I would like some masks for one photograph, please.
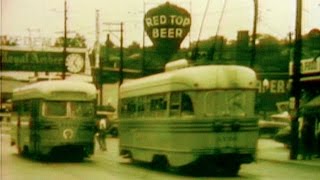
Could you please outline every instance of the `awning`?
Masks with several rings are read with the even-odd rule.
[[[316,97],[311,100],[305,104],[301,106],[302,112],[320,112],[320,95]]]
[[[309,108],[316,107],[320,107],[320,95],[316,97],[311,100],[302,106],[302,107]]]

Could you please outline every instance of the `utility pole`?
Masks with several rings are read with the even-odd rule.
[[[63,67],[62,78],[64,81],[66,74],[66,66],[67,50],[67,1],[65,0],[64,3],[64,37],[63,52]]]
[[[119,85],[120,87],[123,82],[123,24],[121,21],[120,26],[120,60],[119,75]]]
[[[100,64],[100,39],[99,41],[100,37],[100,22],[99,18],[100,20],[99,10],[96,10],[96,40],[95,44],[96,42],[95,46],[96,44],[95,57],[95,66],[97,69]]]
[[[251,54],[250,67],[253,68],[254,66],[256,55],[256,33],[257,29],[258,15],[258,0],[253,0],[254,4],[254,18],[253,25],[252,40],[251,44],[252,44]]]
[[[109,29],[111,30],[109,30],[107,29],[108,32],[118,32],[120,31],[120,55],[119,72],[119,88],[123,82],[123,22],[120,23],[105,23],[103,24],[113,26],[117,25],[115,26],[120,26],[120,30]]]
[[[102,107],[103,103],[103,88],[102,75],[103,63],[100,59],[100,19],[99,11],[97,8],[96,13],[96,33],[95,50],[95,69],[98,70],[99,79],[100,80],[96,82],[99,89],[99,103]]]
[[[38,31],[40,34],[40,29],[35,29],[27,28],[29,36],[28,38],[29,42],[28,41],[29,45],[30,49],[31,47],[31,51],[33,51],[33,47],[34,43],[32,39],[33,38],[32,33],[32,31]],[[35,70],[34,73],[34,75],[37,79],[38,75],[38,70]]]
[[[143,77],[145,74],[145,53],[146,55],[145,50],[145,32],[146,34],[144,24],[144,18],[142,23],[143,25],[143,34],[142,49],[142,55],[141,70],[141,76]],[[143,14],[145,14],[145,2],[143,2]]]
[[[293,116],[291,122],[291,140],[290,159],[292,160],[296,160],[298,155],[299,143],[299,135],[298,137],[299,131],[299,124],[298,120],[299,116],[300,97],[301,95],[300,80],[301,74],[300,70],[301,66],[302,46],[301,26],[302,16],[302,0],[296,0],[296,20],[295,35],[294,54],[293,71],[292,84],[292,88],[291,93],[294,98],[294,103]]]

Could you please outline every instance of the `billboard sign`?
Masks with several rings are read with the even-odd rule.
[[[7,46],[1,46],[1,62],[3,71],[22,71],[57,72],[63,72],[64,68],[68,71],[72,73],[79,73],[84,72],[85,67],[85,62],[87,50],[86,48],[67,48],[67,55],[65,65],[63,58],[63,48],[56,48],[58,47],[50,48],[31,48],[27,47]]]
[[[179,48],[181,43],[189,32],[191,25],[191,17],[190,13],[186,10],[182,8],[168,2],[155,8],[151,9],[145,14],[144,21],[144,27],[147,34],[153,43],[156,51],[167,58],[169,58],[175,53],[176,53]]]

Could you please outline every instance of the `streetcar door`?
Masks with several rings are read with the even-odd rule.
[[[20,140],[21,134],[21,107],[20,103],[18,103],[17,108],[17,117],[16,132],[16,141],[19,154],[20,152],[21,154],[21,149],[20,147],[22,143],[21,142],[21,138]]]
[[[39,123],[39,112],[40,104],[37,100],[33,100],[31,106],[31,117],[29,121],[30,135],[30,145],[33,149],[35,153],[37,153],[39,149],[40,140]]]

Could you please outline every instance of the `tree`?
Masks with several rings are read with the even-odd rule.
[[[76,47],[83,48],[87,47],[85,38],[84,36],[77,33],[76,34],[73,38],[67,38],[67,47]],[[57,47],[63,47],[64,45],[64,36],[60,36],[62,37],[58,37],[55,42],[54,46]]]
[[[134,41],[128,46],[127,50],[129,55],[137,53],[139,53],[140,47],[139,43],[135,41]]]
[[[1,44],[0,42],[1,45],[12,46],[17,46],[18,45],[17,41],[19,40],[15,39],[9,38],[6,36],[0,36],[1,40]]]
[[[304,43],[306,48],[311,51],[320,51],[320,30],[318,29],[312,29],[309,33],[304,36]]]
[[[116,47],[115,46],[115,44],[110,40],[112,39],[107,39],[105,43],[105,47],[112,48]]]
[[[289,61],[288,57],[282,54],[284,48],[286,48],[285,44],[284,44],[279,40],[275,37],[272,36],[268,34],[260,34],[257,38],[259,42],[256,47],[256,53],[257,51],[256,58],[256,63],[258,68],[262,71],[285,71],[287,70],[289,65]]]

